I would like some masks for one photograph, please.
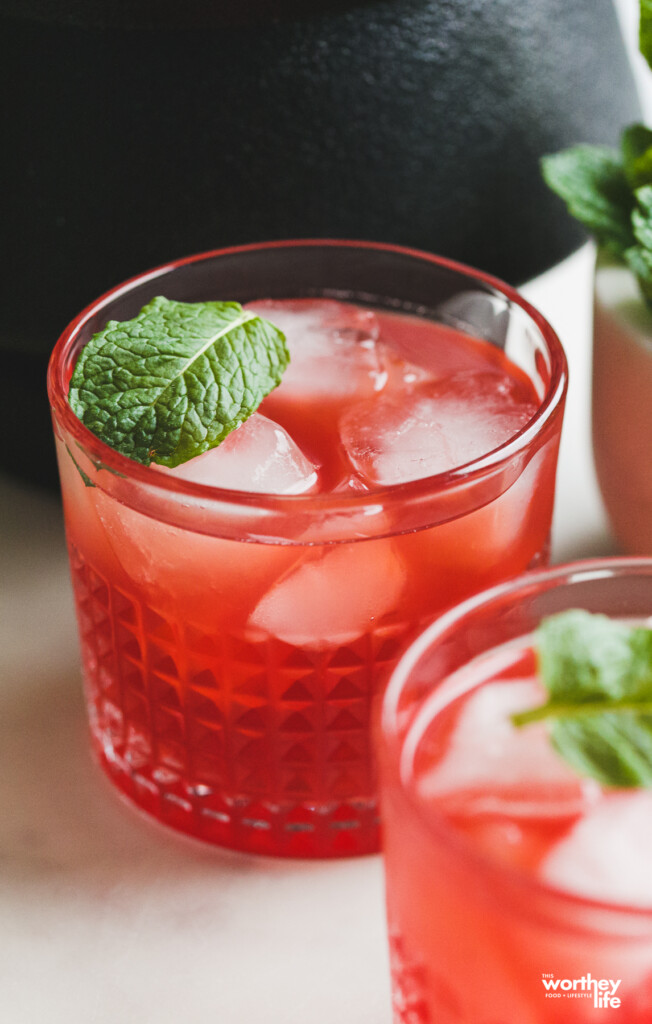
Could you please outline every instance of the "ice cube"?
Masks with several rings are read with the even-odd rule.
[[[382,388],[387,380],[387,368],[381,351],[376,343],[379,333],[379,324],[375,313],[371,310],[327,299],[303,299],[299,300],[264,300],[251,303],[246,307],[271,321],[285,333],[292,360],[283,377],[282,384],[267,400],[269,406],[277,401],[308,399],[324,395],[331,399],[348,395],[370,395]]]
[[[301,494],[314,488],[318,479],[317,469],[307,458],[283,427],[259,413],[254,413],[215,448],[171,470],[156,468],[185,480],[217,487],[260,493],[283,494]]]
[[[489,349],[478,350],[476,341],[464,336],[458,331],[438,322],[412,315],[385,313],[382,322],[381,348],[385,347],[390,364],[390,377],[389,386],[409,387],[424,380],[435,380],[463,370],[472,369],[477,371],[479,356],[483,360],[489,353]]]
[[[250,624],[274,635],[287,643],[299,646],[320,647],[350,643],[374,627],[382,617],[398,606],[406,580],[405,566],[388,538],[308,548],[304,558],[267,592],[253,612]]]
[[[435,800],[451,814],[478,815],[502,815],[514,818],[555,818],[575,815],[599,795],[599,787],[590,780],[581,780],[552,747],[545,724],[540,722],[519,729],[510,722],[511,714],[544,702],[542,686],[535,678],[489,683],[483,686],[465,701],[442,758],[429,769],[419,774],[417,785],[419,796],[426,801]]]
[[[598,900],[648,908],[652,907],[652,872],[650,868],[650,851],[652,847],[652,793],[648,791],[633,791],[607,794],[576,823],[565,837],[558,842],[543,862],[540,869],[543,880],[562,890]]]
[[[340,422],[342,442],[354,467],[374,485],[385,486],[422,478],[461,466],[484,455],[505,442],[525,426],[536,410],[536,405],[524,395],[522,386],[505,374],[488,372],[461,372],[442,380],[417,385],[409,404],[392,397],[379,396],[375,402],[359,402],[345,413]]]
[[[431,586],[431,580],[436,578],[440,592],[452,602],[495,582],[496,574],[511,575],[522,570],[535,554],[546,549],[554,489],[555,453],[549,445],[540,449],[530,460],[517,479],[498,496],[464,515],[402,537],[403,554],[414,567],[416,578],[426,586]],[[451,495],[451,505],[455,510],[455,496]]]
[[[97,488],[91,492],[97,495],[97,513],[105,538],[104,542],[121,568],[116,577],[128,593],[134,585],[143,601],[171,621],[182,621],[204,631],[208,635],[214,635],[216,628],[227,630],[233,625],[238,629],[274,581],[287,572],[300,556],[300,548],[291,544],[265,544],[226,539],[182,529],[148,517],[114,500]]]

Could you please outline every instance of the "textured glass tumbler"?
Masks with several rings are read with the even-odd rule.
[[[454,701],[491,676],[491,668],[468,670],[473,661],[489,654],[486,665],[496,664],[496,648],[530,635],[542,618],[574,607],[629,620],[649,619],[652,609],[652,559],[613,559],[583,562],[530,573],[475,596],[441,616],[405,653],[388,685],[383,701],[380,751],[386,878],[394,1017],[395,1024],[587,1024],[590,1020],[648,1024],[652,1019],[652,910],[603,902],[560,891],[533,875],[485,855],[482,849],[452,826],[433,798],[427,806],[417,799],[414,782],[422,737],[427,734],[431,750],[450,741],[449,708]],[[596,1007],[591,978],[600,980],[618,980],[618,1008]],[[509,826],[493,825],[501,838],[521,827],[509,820]],[[464,768],[456,762],[463,790]],[[518,672],[504,680],[521,683]]]
[[[125,796],[160,821],[207,841],[239,849],[290,856],[338,856],[373,852],[379,845],[376,774],[369,727],[371,703],[406,643],[435,612],[468,594],[546,558],[566,382],[565,356],[551,328],[513,290],[476,272],[421,253],[382,245],[348,242],[298,241],[249,246],[200,255],[154,270],[115,288],[85,310],[64,332],[51,358],[49,381],[93,743],[102,767]],[[174,478],[120,456],[88,432],[70,411],[66,395],[75,360],[86,341],[110,319],[126,320],[158,293],[177,300],[337,297],[378,309],[403,310],[488,341],[503,350],[530,378],[541,402],[535,416],[510,442],[460,469],[368,493],[279,496],[218,489]],[[287,578],[301,582],[302,600],[288,605],[286,626],[267,629],[254,613],[263,599],[277,601]]]

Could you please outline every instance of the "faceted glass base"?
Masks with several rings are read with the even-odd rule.
[[[71,559],[82,646],[86,690],[94,747],[107,774],[128,798],[162,822],[207,841],[238,849],[288,856],[343,856],[378,851],[379,839],[375,781],[369,724],[377,679],[384,679],[405,641],[407,628],[370,632],[349,645],[316,650],[295,647],[268,636],[205,635],[166,619],[132,595],[108,583],[73,550]]]

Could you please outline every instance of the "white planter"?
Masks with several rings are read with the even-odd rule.
[[[635,277],[627,268],[600,255],[596,264],[595,286],[592,411],[594,457],[599,484],[615,536],[625,551],[637,554],[652,554],[652,313],[642,298]]]

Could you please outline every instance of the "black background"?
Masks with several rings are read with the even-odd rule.
[[[0,72],[5,100],[0,217],[5,255],[0,306],[2,465],[46,482],[54,479],[44,379],[46,358],[62,328],[84,305],[122,279],[169,259],[226,245],[284,237],[344,237],[391,241],[439,252],[519,283],[558,261],[581,241],[581,232],[539,180],[539,155],[578,141],[615,142],[622,126],[638,117],[638,107],[611,0],[389,0],[361,2],[213,3],[24,2],[0,3]]]

